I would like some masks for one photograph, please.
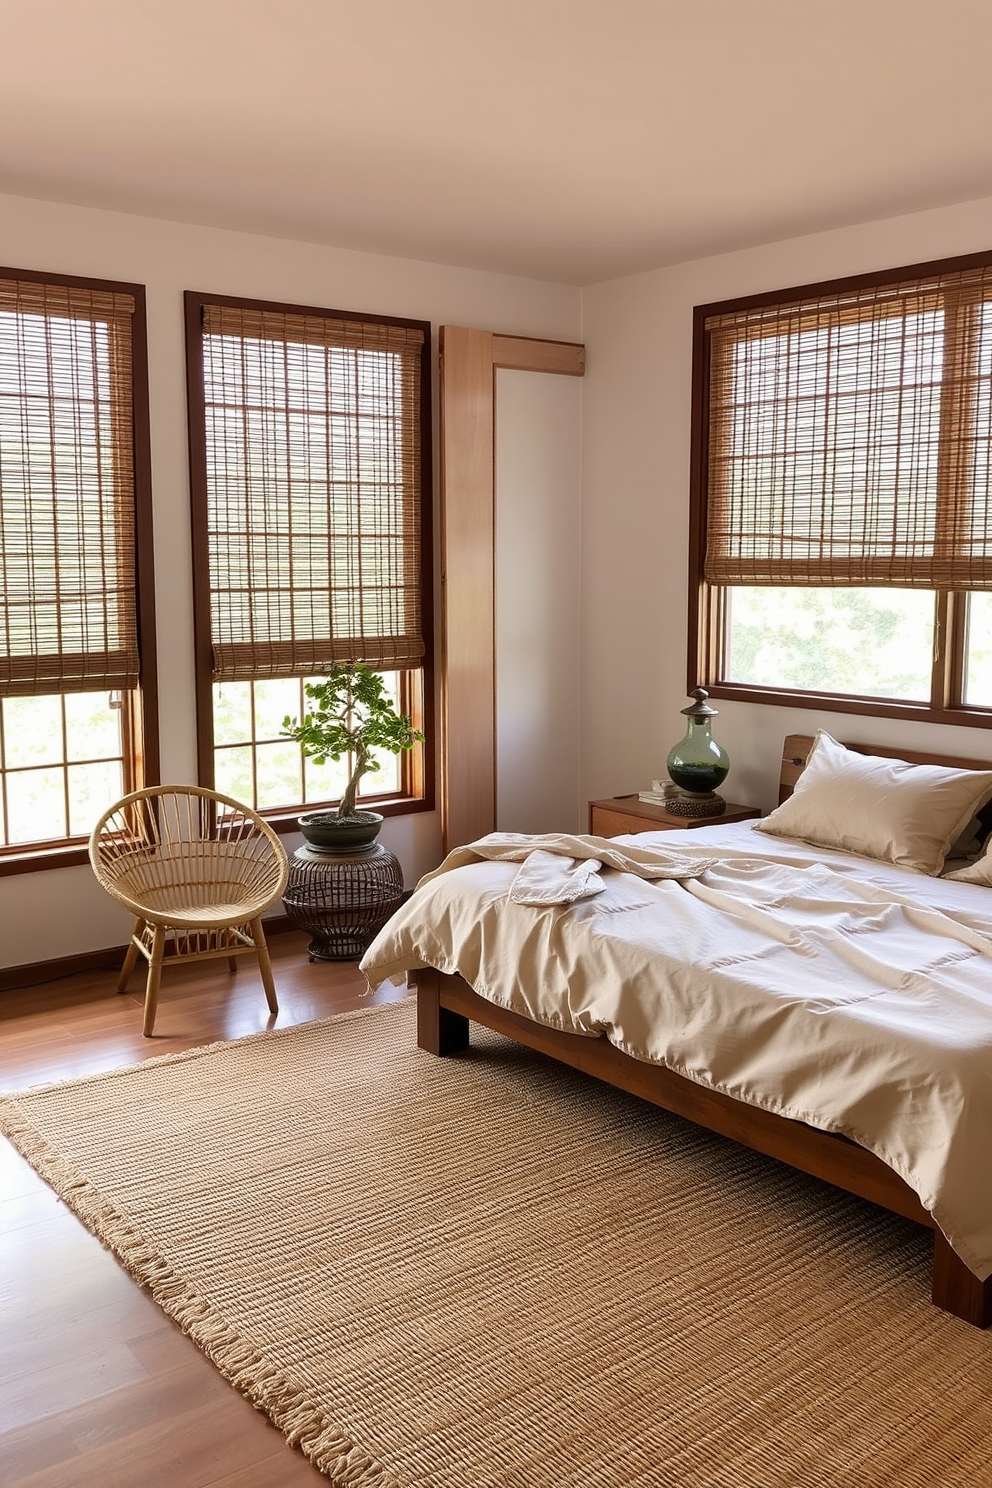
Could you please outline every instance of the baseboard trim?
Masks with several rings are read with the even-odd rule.
[[[70,956],[0,969],[0,993],[29,987],[79,974],[120,968],[127,948],[124,944],[93,951],[79,953]],[[285,914],[263,921],[266,937],[277,935],[296,928]]]

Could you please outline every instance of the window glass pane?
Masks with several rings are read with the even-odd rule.
[[[40,696],[36,697],[10,697],[3,699],[3,726],[6,768],[61,762],[63,758],[62,712],[60,696]]]
[[[245,804],[254,805],[252,750],[249,745],[236,748],[226,748],[217,750],[215,754],[215,780],[216,788],[219,792]]]
[[[7,772],[8,840],[12,845],[47,841],[67,836],[65,814],[64,781],[63,772],[61,768]]]
[[[324,765],[319,767],[310,758],[304,761],[305,779],[305,800],[307,804],[337,801],[346,787],[349,774],[348,760],[344,757],[338,762],[328,759]]]
[[[122,754],[121,720],[123,708],[112,706],[111,695],[103,691],[97,693],[67,694],[64,699],[66,722],[67,760],[79,760],[118,759]],[[106,803],[119,798],[123,791]],[[119,699],[121,694],[113,694],[113,699]]]
[[[251,684],[247,682],[223,682],[214,685],[214,735],[216,745],[234,744],[250,740],[251,736]]]
[[[260,740],[274,740],[279,738],[282,732],[283,720],[286,716],[298,717],[300,713],[300,686],[298,678],[260,680],[254,684],[255,700],[255,739]]]
[[[6,832],[0,823],[0,845],[19,846],[30,843],[47,843],[63,837],[86,838],[104,810],[125,793],[125,710],[113,707],[111,699],[121,696],[102,690],[96,693],[5,699],[0,704],[7,798]]]
[[[364,776],[360,784],[360,796],[391,794],[398,791],[400,780],[400,756],[394,755],[380,749],[375,757],[379,765],[378,771],[371,771]]]
[[[257,807],[262,810],[280,807],[291,807],[302,802],[302,773],[299,747],[291,741],[281,744],[262,744],[256,750]]]
[[[968,604],[967,651],[965,677],[965,702],[976,706],[992,707],[992,592],[971,593]]]
[[[70,820],[69,827],[70,835],[88,837],[104,811],[124,794],[121,761],[116,760],[71,766],[67,770]]]
[[[402,755],[394,755],[385,750],[381,749],[373,753],[380,768],[364,776],[360,786],[360,796],[395,794],[400,791],[402,783]],[[384,690],[398,713],[402,712],[400,701],[401,672],[396,671],[382,673]]]
[[[760,686],[927,702],[930,695],[935,607],[934,594],[921,590],[850,588],[735,587],[728,590],[728,660],[726,680]]]

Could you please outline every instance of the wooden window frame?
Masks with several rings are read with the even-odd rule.
[[[0,267],[0,277],[72,288],[130,295],[134,302],[131,329],[132,436],[135,525],[135,562],[136,608],[140,662],[139,687],[123,694],[122,736],[125,792],[159,782],[159,744],[152,500],[146,299],[145,285],[48,272]],[[0,848],[0,878],[30,872],[89,864],[87,838],[68,838],[51,845],[14,845]]]
[[[963,701],[967,647],[967,593],[948,590],[920,590],[935,595],[935,618],[930,697],[924,702],[736,683],[726,679],[727,625],[726,587],[709,583],[704,576],[707,530],[707,488],[709,461],[709,344],[705,328],[709,317],[793,300],[867,288],[917,277],[983,267],[992,263],[992,252],[933,261],[764,293],[694,307],[692,360],[687,687],[705,686],[712,697],[723,700],[992,729],[992,708],[968,704]]]
[[[420,693],[404,679],[400,707],[411,714],[414,726],[426,734],[425,743],[401,758],[403,794],[387,799],[366,799],[384,817],[432,811],[435,807],[436,746],[433,726],[435,691],[433,569],[433,497],[431,343],[431,322],[205,292],[184,292],[186,341],[187,402],[190,473],[195,679],[198,779],[201,786],[214,787],[213,669],[209,575],[209,554],[202,309],[207,304],[237,308],[422,329],[424,335],[420,383],[420,459],[421,501],[420,524],[422,630],[425,652],[419,669],[422,680]],[[307,803],[286,809],[259,810],[261,814],[280,835],[298,831],[298,816],[336,803]]]

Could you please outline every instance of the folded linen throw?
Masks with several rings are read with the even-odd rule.
[[[418,889],[443,873],[480,859],[518,861],[522,864],[510,887],[508,898],[514,903],[536,906],[566,904],[594,896],[605,888],[598,871],[604,866],[649,880],[697,878],[717,861],[716,857],[692,850],[675,851],[620,845],[612,839],[587,835],[555,834],[524,834],[497,832],[450,852],[439,867],[419,880]]]

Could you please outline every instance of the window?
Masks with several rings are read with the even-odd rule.
[[[133,286],[0,269],[0,873],[84,860],[88,835],[105,808],[154,774],[154,658],[143,289]]]
[[[430,327],[424,323],[192,294],[186,296],[201,780],[293,827],[300,809],[334,803],[347,781],[346,761],[317,768],[280,732],[285,716],[303,716],[305,682],[336,661],[360,660],[384,673],[398,705],[420,729],[431,708]],[[404,757],[384,756],[379,774],[365,777],[362,800],[385,812],[431,806],[432,773],[422,745]]]
[[[214,685],[215,788],[262,811],[289,810],[300,804],[312,808],[340,797],[347,783],[352,762],[347,758],[318,767],[292,741],[280,736],[283,719],[287,716],[301,718],[309,705],[304,692],[305,682],[320,678],[300,678],[221,682]],[[401,759],[381,751],[378,772],[363,777],[364,798],[391,799],[407,795]],[[410,712],[402,695],[402,673],[386,673],[387,691],[398,711]]]
[[[992,462],[992,254],[696,308],[690,643],[690,674],[719,696],[992,725],[992,514],[989,503]]]

